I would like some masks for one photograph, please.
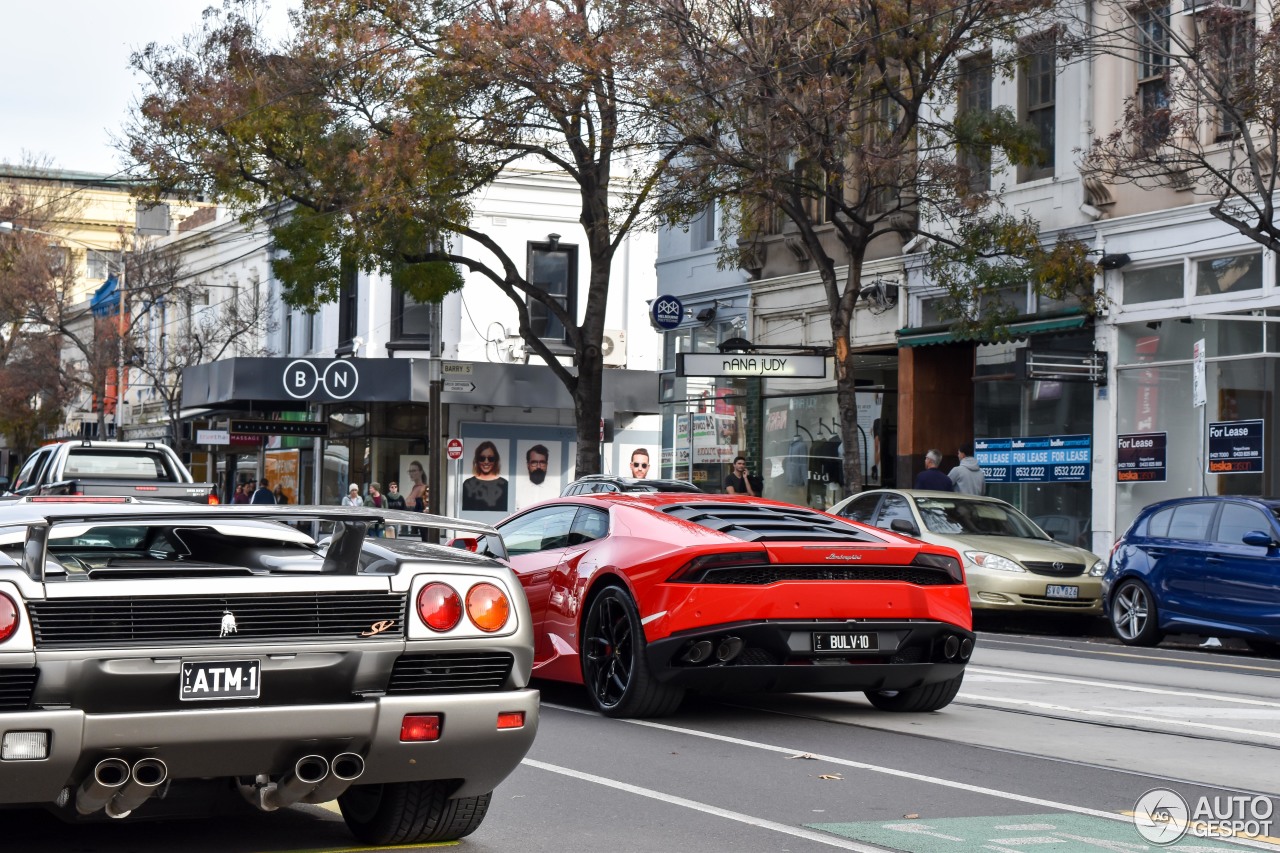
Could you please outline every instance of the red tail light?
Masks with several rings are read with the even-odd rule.
[[[215,493],[210,493],[207,498],[207,504],[212,505],[220,505],[220,501]]]
[[[481,583],[472,587],[468,592],[466,598],[467,611],[472,623],[481,630],[488,633],[496,632],[506,625],[509,617],[510,605],[506,595],[495,584]]]
[[[706,555],[695,558],[687,563],[668,578],[668,582],[683,583],[696,583],[703,582],[707,575],[719,570],[767,565],[771,562],[767,550],[748,550]]]
[[[19,612],[16,604],[7,594],[0,594],[0,642],[4,642],[14,634],[18,626],[19,620]]]
[[[462,617],[463,607],[459,594],[450,586],[441,582],[433,582],[426,585],[417,595],[417,608],[419,617],[426,626],[437,632],[447,632],[458,624]]]
[[[402,719],[402,726],[400,737],[401,742],[424,742],[435,741],[440,738],[441,726],[441,716],[437,714],[418,714],[414,715],[405,715]]]

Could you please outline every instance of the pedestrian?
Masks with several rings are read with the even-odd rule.
[[[246,504],[250,503],[250,493],[247,487],[251,484],[245,483],[238,483],[236,487],[236,491],[233,497],[232,504]]]
[[[281,485],[277,484],[274,488],[272,493],[276,503],[281,505],[290,503],[288,497],[283,490]]]
[[[752,474],[747,467],[745,457],[740,455],[734,459],[731,471],[724,480],[724,486],[727,494],[747,495],[757,497],[761,496],[763,491],[763,479],[758,475]]]
[[[938,467],[941,461],[941,453],[935,449],[929,449],[925,455],[925,470],[918,475],[914,483],[914,488],[919,490],[945,491],[950,492],[954,490],[952,481]]]
[[[395,510],[405,510],[407,506],[405,496],[400,493],[397,481],[391,481],[388,485],[388,491],[386,495],[387,504],[387,508]]]
[[[358,484],[352,483],[349,487],[347,496],[340,501],[342,506],[364,507],[364,501],[360,496]]]
[[[259,487],[253,492],[249,502],[253,504],[276,504],[275,498],[270,488],[269,482],[265,477],[259,481]]]
[[[973,445],[966,443],[961,445],[958,450],[959,464],[948,473],[949,479],[953,485],[956,492],[974,495],[983,495],[985,491],[985,476],[973,454]]]
[[[388,508],[387,498],[381,492],[381,486],[377,481],[369,483],[368,494],[364,501],[364,506],[382,509]],[[369,533],[372,536],[380,538],[384,536],[384,523],[376,523],[370,527]]]

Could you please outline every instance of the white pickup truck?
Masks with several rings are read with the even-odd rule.
[[[42,446],[25,461],[9,491],[20,496],[53,495],[128,496],[182,500],[198,503],[217,503],[213,483],[197,483],[174,451],[166,445],[150,442],[129,442],[76,440]]]

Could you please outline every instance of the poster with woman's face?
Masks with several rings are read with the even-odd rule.
[[[515,509],[520,510],[539,502],[559,496],[562,485],[562,462],[559,451],[560,441],[518,440],[516,444],[517,461],[513,466],[511,477],[515,490]]]
[[[461,485],[461,511],[464,517],[487,522],[501,520],[510,510],[510,496],[511,441],[504,439],[484,439],[468,443],[469,456],[464,456],[470,475],[463,478]]]
[[[398,468],[398,483],[400,492],[405,498],[407,510],[426,511],[428,480],[428,473],[425,469],[429,458],[424,454],[400,456]],[[421,506],[415,506],[419,499],[423,500]]]

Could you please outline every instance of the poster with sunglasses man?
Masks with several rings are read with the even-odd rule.
[[[641,479],[648,478],[650,470],[650,459],[649,454],[646,448],[638,448],[632,451],[628,474],[632,477]]]
[[[495,442],[486,440],[477,445],[473,458],[473,475],[462,482],[462,512],[507,512],[509,505],[509,483],[501,474],[501,458]]]
[[[516,510],[520,510],[539,502],[559,496],[561,485],[559,450],[561,444],[557,441],[548,443],[531,441],[517,441],[516,453],[518,457],[523,457],[525,464],[525,476],[513,476],[516,492]]]

